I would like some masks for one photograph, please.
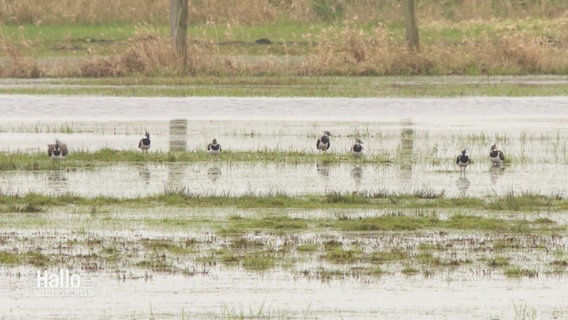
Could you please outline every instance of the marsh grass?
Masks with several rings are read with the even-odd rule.
[[[325,251],[323,258],[330,261],[334,263],[351,263],[359,260],[361,255],[362,251],[361,249],[346,249],[341,247],[335,246],[329,246]]]
[[[28,204],[20,205],[9,205],[7,210],[9,211],[7,212],[24,213],[44,213],[48,210],[44,206],[38,205],[31,203],[26,203]]]
[[[530,269],[523,268],[516,266],[509,266],[505,267],[503,272],[506,277],[513,278],[518,278],[523,277],[530,278],[534,278],[538,277],[538,271]]]
[[[497,256],[493,258],[488,260],[487,263],[489,266],[494,268],[497,267],[506,267],[510,265],[510,258],[501,256]]]
[[[354,228],[368,229],[383,228],[379,225],[385,221],[387,226],[396,227],[389,224],[396,221],[399,228],[415,228],[417,223],[426,225],[434,223],[451,227],[486,224],[482,227],[489,229],[499,229],[495,224],[507,221],[501,220],[496,221],[486,218],[476,221],[468,215],[455,214],[446,220],[440,220],[436,214],[436,208],[459,208],[459,210],[471,209],[497,211],[530,211],[541,210],[549,212],[568,209],[568,199],[550,201],[546,195],[525,193],[521,195],[516,195],[511,200],[510,195],[493,197],[488,201],[478,198],[425,198],[421,195],[403,193],[389,194],[387,198],[377,196],[374,192],[350,193],[333,192],[322,195],[312,195],[292,196],[277,192],[271,194],[259,195],[248,194],[236,196],[197,195],[184,188],[166,188],[164,194],[127,198],[105,197],[101,196],[92,198],[77,196],[71,193],[55,196],[51,196],[35,193],[20,194],[9,190],[0,190],[0,205],[4,205],[4,212],[11,211],[10,207],[25,210],[44,212],[47,208],[70,205],[96,206],[95,211],[104,210],[103,206],[116,205],[137,207],[144,203],[159,206],[223,207],[252,208],[292,208],[315,209],[344,208],[375,208],[396,209],[387,216],[372,218],[351,218],[347,216],[340,216],[337,222],[350,224]],[[509,226],[516,232],[533,227],[548,231],[561,230],[562,226],[549,219],[543,217]],[[293,228],[306,228],[306,222],[301,219],[284,218],[277,216],[267,216],[258,226],[285,226]],[[236,226],[253,227],[247,219],[235,220]],[[397,213],[400,208],[408,210],[414,209],[415,214]],[[524,205],[501,205],[513,201]],[[361,221],[369,224],[365,226]],[[375,222],[371,219],[380,219]],[[400,220],[395,220],[400,216]]]
[[[22,260],[20,255],[6,251],[2,250],[1,252],[0,250],[0,265],[14,265],[19,264],[21,260]]]
[[[489,200],[488,207],[493,210],[511,210],[515,211],[534,210],[541,208],[553,207],[555,202],[559,200],[562,195],[556,193],[552,195],[544,195],[536,192],[528,191],[517,192],[511,191],[502,196],[496,197]]]
[[[63,163],[63,168],[91,168],[108,163],[124,162],[129,163],[145,163],[150,162],[161,163],[184,162],[203,162],[211,160],[211,156],[204,151],[192,152],[150,152],[145,154],[135,151],[117,150],[105,148],[94,152],[82,151],[76,151],[67,156]],[[219,160],[230,163],[235,162],[275,162],[299,164],[304,163],[314,163],[321,160],[320,154],[307,152],[266,150],[251,152],[236,152],[226,151]],[[0,152],[0,170],[10,171],[15,170],[55,170],[54,162],[44,153]],[[325,160],[327,164],[350,163],[356,162],[351,156],[340,154],[327,154]],[[356,163],[388,164],[390,160],[379,156],[366,159],[360,159]]]
[[[411,231],[436,228],[445,229],[478,230],[482,230],[496,232],[523,233],[538,229],[544,231],[549,230],[549,226],[531,225],[529,221],[521,220],[508,221],[503,219],[495,218],[484,218],[484,217],[455,214],[444,220],[434,216],[382,216],[365,218],[345,219],[338,220],[333,222],[332,226],[338,229],[346,231],[378,231],[382,230]],[[562,229],[559,225],[554,227]]]

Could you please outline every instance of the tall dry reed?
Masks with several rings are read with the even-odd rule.
[[[236,1],[221,0],[190,0],[189,5],[189,22],[197,24],[208,22],[242,24],[254,24],[272,22],[280,20],[310,23],[315,20],[326,21],[356,18],[363,22],[377,22],[396,23],[402,21],[401,10],[402,1],[384,0],[243,0]],[[140,23],[163,24],[168,23],[169,0],[0,0],[0,24],[29,24],[116,23]],[[417,15],[420,21],[437,20],[460,21],[510,18],[515,19],[530,17],[559,17],[567,14],[568,2],[564,1],[538,0],[494,0],[489,2],[485,0],[445,0],[443,1],[418,1]]]

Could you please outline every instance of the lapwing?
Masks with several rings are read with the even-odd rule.
[[[359,138],[357,138],[351,148],[351,153],[353,157],[358,158],[362,156],[363,156],[364,150],[363,145],[362,147],[363,141]]]
[[[497,148],[496,144],[493,144],[490,149],[489,157],[493,165],[498,166],[502,165],[505,158],[503,152]]]
[[[207,152],[211,155],[220,155],[222,150],[220,143],[219,145],[216,139],[214,139],[216,138],[212,139],[211,143],[208,144],[207,148]]]
[[[330,146],[330,138],[329,138],[332,134],[328,131],[324,131],[322,136],[319,138],[318,139],[316,145],[317,149],[321,151],[322,152],[324,152],[328,150]]]
[[[48,156],[53,159],[56,160],[60,160],[66,158],[64,157],[68,155],[68,150],[66,144],[56,139],[55,143],[53,144],[49,144],[48,147]]]
[[[145,152],[149,149],[151,144],[150,135],[148,131],[146,131],[143,138],[139,141],[138,148]]]
[[[465,149],[463,151],[462,149],[461,155],[458,156],[456,160],[456,164],[460,167],[462,173],[466,173],[465,172],[466,167],[470,164],[470,159]]]

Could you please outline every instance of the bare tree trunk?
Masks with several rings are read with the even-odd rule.
[[[411,50],[419,52],[420,51],[418,30],[416,22],[415,13],[415,0],[405,0],[405,4],[404,13],[405,19],[406,37],[408,48]]]
[[[187,68],[187,28],[188,6],[188,0],[170,0],[170,18],[171,34],[173,43],[178,55],[182,62],[183,66],[183,71],[185,72]]]

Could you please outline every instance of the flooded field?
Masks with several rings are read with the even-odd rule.
[[[98,204],[45,205],[35,213],[21,212],[17,205],[0,216],[0,319],[24,319],[40,314],[47,319],[155,318],[382,319],[559,319],[568,317],[567,299],[568,221],[565,210],[540,209],[528,212],[463,208],[407,208],[386,196],[388,206],[319,209],[218,207],[202,208],[151,203],[121,206]],[[373,99],[234,98],[140,98],[0,96],[0,152],[47,158],[47,145],[57,138],[67,143],[71,155],[49,170],[0,170],[0,194],[6,196],[42,195],[135,199],[179,191],[198,197],[226,197],[280,195],[303,197],[344,194],[401,196],[423,192],[449,199],[482,199],[527,193],[545,196],[553,203],[568,198],[566,176],[568,169],[568,97],[537,98]],[[202,152],[212,138],[218,139],[226,153],[206,161],[138,162],[97,162],[95,166],[83,167],[73,165],[73,153],[111,149],[117,152],[135,150],[146,129],[153,136],[149,153]],[[431,222],[431,227],[398,227],[360,231],[355,224],[363,218],[387,224],[393,218]],[[38,270],[58,279],[63,269],[80,278],[80,287],[40,286]],[[330,155],[319,155],[314,162],[297,159],[318,153],[314,143],[324,130],[332,131]],[[247,161],[230,159],[231,152],[282,154],[282,161]],[[454,227],[453,220],[471,217],[497,226],[470,230]],[[502,166],[493,166],[488,159],[489,147],[496,142],[507,158]],[[355,138],[364,140],[364,159],[351,159],[348,151]],[[464,173],[455,165],[456,156],[465,148],[473,160]],[[173,131],[172,119],[188,120],[181,134]],[[327,161],[326,157],[343,155],[342,161]],[[261,228],[246,223],[269,222]]]

